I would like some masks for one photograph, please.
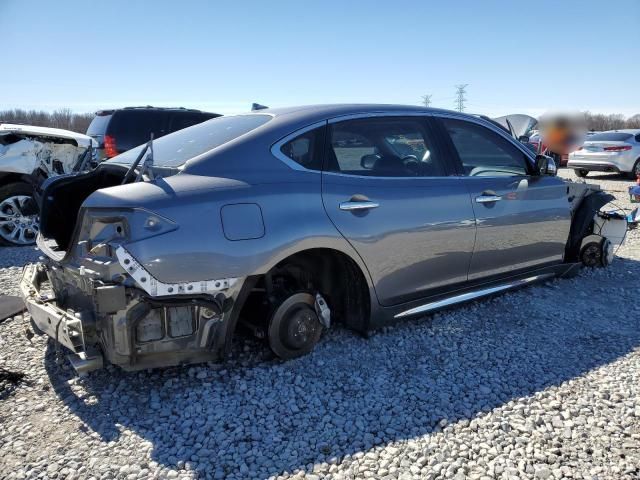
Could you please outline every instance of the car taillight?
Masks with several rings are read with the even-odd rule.
[[[104,148],[106,157],[110,158],[115,156],[118,155],[118,151],[117,153],[115,138],[109,135],[105,135],[104,138]]]
[[[604,151],[610,151],[614,152],[631,150],[633,146],[627,145],[623,146],[618,146],[604,147]]]

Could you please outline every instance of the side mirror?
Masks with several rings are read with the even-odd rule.
[[[530,141],[530,137],[525,135],[523,135],[517,138],[521,142],[526,144],[527,143]]]
[[[537,175],[548,175],[553,176],[557,175],[557,167],[553,158],[548,156],[540,154],[536,156],[536,161],[535,166]]]
[[[361,157],[360,164],[363,169],[365,169],[369,170],[373,169],[376,163],[380,158],[380,156],[376,154],[369,154]]]

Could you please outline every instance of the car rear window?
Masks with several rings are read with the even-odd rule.
[[[259,127],[269,121],[273,117],[263,114],[248,114],[250,115],[223,116],[183,129],[153,141],[154,157],[154,164],[160,166],[176,167],[182,165],[188,160],[237,138]],[[114,157],[109,161],[113,163],[132,164],[144,146],[140,146]]]
[[[86,134],[90,136],[100,136],[104,135],[108,124],[110,119],[111,119],[112,115],[96,115],[90,124],[87,130]]]
[[[181,112],[177,113],[172,113],[170,117],[170,125],[169,127],[171,133],[203,122],[210,119],[220,116],[221,115],[199,112]]]
[[[168,112],[160,110],[130,110],[124,109],[114,113],[107,129],[107,134],[114,138],[118,151],[125,151],[147,142],[150,138],[152,132],[155,138],[159,138],[167,134],[167,120]]]
[[[628,133],[622,132],[603,132],[601,133],[597,133],[587,137],[585,141],[625,141],[631,138],[633,135]]]

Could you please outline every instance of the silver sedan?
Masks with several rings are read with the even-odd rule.
[[[266,340],[275,354],[285,359],[310,352],[325,330],[338,323],[364,334],[393,322],[575,271],[578,264],[607,266],[614,252],[604,228],[594,229],[596,211],[613,198],[590,185],[567,182],[557,177],[553,159],[537,155],[490,121],[461,113],[413,107],[377,105],[329,105],[270,110],[217,118],[158,139],[105,162],[91,172],[51,179],[43,188],[39,245],[47,259],[25,269],[21,288],[36,331],[47,333],[71,351],[73,365],[80,373],[96,369],[106,361],[130,370],[222,359],[240,328]]]
[[[640,174],[640,129],[629,129],[601,132],[590,136],[579,150],[569,155],[568,167],[573,168],[578,177],[585,177],[591,171],[615,172],[625,174],[631,178],[637,178]]]

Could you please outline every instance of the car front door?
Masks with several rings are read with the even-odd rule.
[[[450,146],[458,160],[458,171],[471,196],[477,224],[476,241],[469,274],[469,281],[496,276],[503,276],[562,262],[570,225],[570,215],[565,183],[559,177],[535,174],[533,162],[515,142],[480,121],[451,117],[442,117],[438,119],[450,139]]]
[[[460,179],[455,176],[425,118],[420,116],[390,117],[375,116],[339,121],[329,121],[322,181],[323,202],[328,215],[341,234],[351,243],[366,265],[372,277],[379,302],[385,306],[398,304],[419,298],[432,292],[466,282],[475,236],[475,221],[469,195]]]

